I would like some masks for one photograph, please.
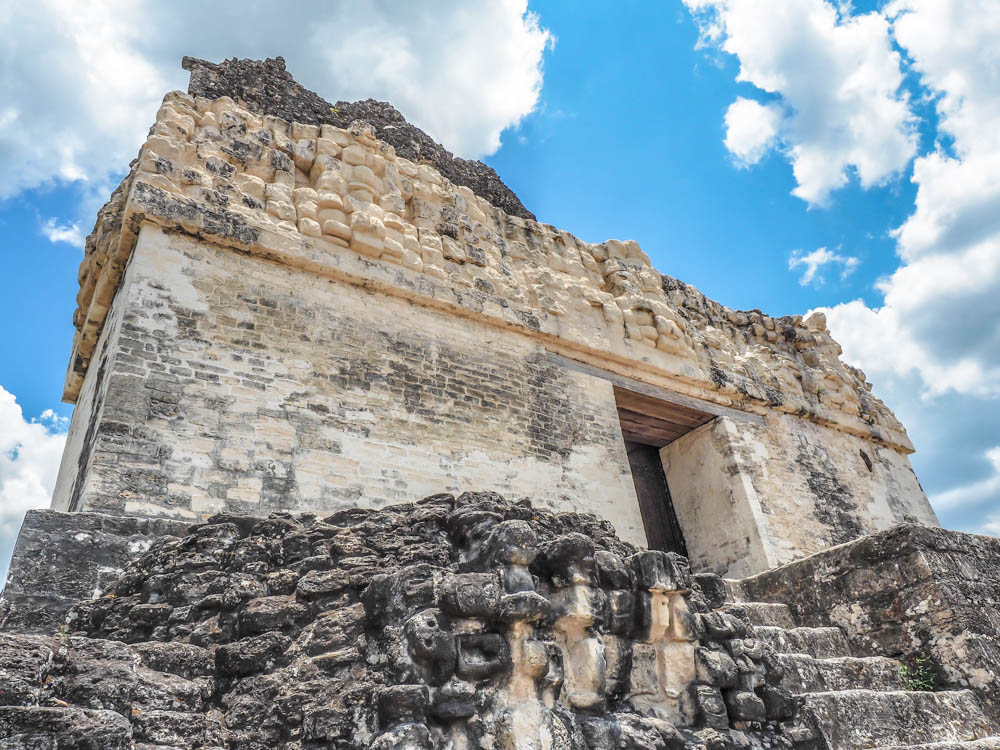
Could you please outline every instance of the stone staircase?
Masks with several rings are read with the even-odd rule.
[[[738,581],[728,581],[725,610],[749,623],[749,634],[771,647],[781,686],[796,696],[800,706],[795,719],[781,724],[782,731],[799,750],[1000,750],[1000,728],[992,721],[979,694],[970,690],[928,692],[908,690],[901,662],[891,658],[854,655],[844,632],[839,627],[799,627],[790,609],[782,603],[744,602]]]

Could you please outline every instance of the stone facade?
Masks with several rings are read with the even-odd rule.
[[[330,104],[291,81],[281,60],[212,63],[185,58],[194,95],[168,94],[137,161],[88,237],[66,398],[77,403],[53,505],[26,517],[0,604],[0,747],[29,750],[999,750],[998,543],[940,529],[906,457],[912,449],[903,429],[856,370],[843,364],[821,316],[781,318],[729,310],[655,270],[635,242],[586,243],[535,220],[485,165],[457,160],[383,103]],[[377,124],[345,120],[350,112],[370,115]]]
[[[79,431],[93,427],[91,439],[81,439],[80,455],[89,454],[88,465],[66,460],[55,505],[61,509],[198,518],[223,510],[259,515],[278,509],[329,511],[361,504],[380,506],[478,483],[518,497],[532,494],[545,506],[569,510],[568,497],[590,497],[594,511],[613,521],[624,537],[641,544],[644,538],[621,440],[611,383],[552,365],[536,340],[258,258],[249,258],[152,227],[143,229],[114,308],[126,311],[112,333],[101,391],[88,392],[86,405],[69,438],[75,447]]]
[[[924,496],[906,457],[888,447],[849,439],[833,428],[782,414],[772,415],[765,426],[724,418],[717,419],[675,440],[660,450],[676,510],[687,539],[687,549],[696,570],[713,570],[731,577],[738,577],[793,561],[805,552],[823,549],[899,523],[938,525],[930,505],[912,500]],[[718,524],[725,517],[735,523]]]
[[[729,310],[655,269],[635,242],[584,243],[571,234],[497,208],[487,179],[454,184],[440,172],[459,168],[438,153],[429,165],[403,158],[364,121],[340,127],[275,64],[228,63],[220,67],[192,60],[192,90],[215,98],[169,93],[131,172],[100,214],[80,270],[81,290],[66,398],[78,403],[53,507],[197,518],[222,510],[262,514],[276,508],[321,511],[418,499],[431,492],[474,487],[533,497],[542,507],[599,511],[631,542],[645,543],[639,503],[630,479],[612,382],[656,391],[715,420],[663,449],[664,465],[695,567],[736,576],[757,571],[899,522],[937,523],[905,456],[913,449],[901,425],[871,391],[861,372],[844,364],[821,316],[780,318]],[[723,500],[706,500],[698,489],[711,481]],[[713,530],[721,526],[734,536],[720,544]]]
[[[1000,576],[1000,539],[911,525],[900,525],[892,530],[841,545],[793,563],[745,579],[740,586],[747,597],[786,603],[803,624],[837,626],[843,630],[856,650],[867,655],[884,654],[911,660],[920,655],[933,665],[933,681],[940,686],[977,689],[989,696],[993,711],[1000,718]]]

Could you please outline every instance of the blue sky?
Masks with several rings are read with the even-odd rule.
[[[409,118],[463,156],[484,158],[542,220],[591,240],[635,238],[662,272],[676,276],[730,307],[784,315],[827,307],[832,332],[907,426],[918,450],[912,461],[945,526],[1000,535],[1000,193],[1000,12],[996,3],[956,0],[945,15],[928,0],[906,0],[835,7],[824,0],[681,0],[658,3],[530,3],[440,3],[416,7],[377,3],[365,12],[344,4],[306,3],[299,12],[316,20],[313,37],[273,27],[267,5],[220,3],[208,12],[192,3],[137,5],[133,22],[97,24],[80,12],[67,11],[63,39],[52,40],[46,0],[0,22],[18,25],[0,52],[8,76],[0,85],[0,312],[9,329],[0,364],[0,490],[0,559],[24,507],[43,504],[54,473],[51,457],[73,407],[59,402],[70,346],[81,238],[140,143],[164,91],[187,85],[179,58],[284,55],[294,76],[329,99],[372,97],[390,100]],[[138,32],[152,24],[162,30],[150,41]],[[334,32],[349,27],[356,44]],[[58,44],[58,56],[38,57]]]

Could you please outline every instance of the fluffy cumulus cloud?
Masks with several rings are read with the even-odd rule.
[[[283,55],[297,80],[332,100],[372,97],[391,101],[409,119],[458,154],[474,158],[497,150],[503,130],[516,124],[536,107],[541,90],[543,52],[553,39],[521,0],[475,3],[446,0],[423,3],[334,3],[306,0],[279,14],[274,4],[260,1],[207,3],[184,0],[165,4],[146,0],[95,0],[86,4],[63,0],[43,0],[8,4],[0,12],[0,67],[0,199],[56,181],[102,181],[114,170],[122,170],[135,155],[166,89],[186,87],[187,74],[179,67],[183,54],[214,59]]]
[[[845,256],[822,247],[807,254],[797,250],[792,252],[789,258],[788,266],[791,271],[802,267],[802,274],[799,280],[800,285],[822,285],[825,281],[824,271],[825,267],[839,267],[839,275],[842,280],[847,278],[856,269],[859,264],[858,258],[851,256]]]
[[[824,0],[683,0],[700,24],[702,44],[716,46],[739,59],[738,79],[777,99],[764,104],[755,99],[739,98],[726,113],[726,145],[740,164],[755,163],[771,148],[778,149],[790,161],[797,184],[793,193],[811,204],[826,204],[832,191],[844,185],[854,173],[865,187],[878,184],[904,170],[916,151],[915,123],[902,85],[901,57],[892,45],[889,20],[877,12],[852,16],[847,6],[836,6]]]
[[[66,421],[48,409],[37,419],[26,419],[12,394],[0,387],[0,580],[5,579],[7,566],[14,541],[25,512],[29,509],[48,506],[54,486],[65,441]]]
[[[774,145],[782,117],[781,109],[776,106],[762,104],[756,100],[740,97],[730,105],[725,116],[726,135],[725,144],[739,166],[748,167],[758,162]]]
[[[49,218],[41,227],[42,234],[52,243],[65,243],[82,248],[84,245],[84,234],[78,222],[70,224],[60,224],[56,218]]]
[[[887,6],[898,41],[912,58],[914,69],[937,100],[939,140],[933,150],[915,160],[912,179],[918,188],[914,212],[895,233],[901,266],[879,284],[885,304],[872,309],[857,301],[834,307],[828,316],[845,340],[845,349],[872,369],[900,374],[917,372],[928,394],[952,391],[993,399],[1000,398],[1000,83],[1000,6],[988,0],[956,0],[945,5],[919,0],[899,0]]]
[[[1000,6],[990,0],[956,0],[945,4],[923,0],[897,0],[885,8],[897,41],[911,59],[913,68],[936,101],[938,138],[933,148],[915,160],[912,177],[917,189],[914,212],[895,232],[901,266],[877,285],[884,296],[882,305],[868,308],[861,300],[839,305],[827,311],[831,327],[843,344],[846,356],[874,374],[898,380],[909,377],[918,384],[913,400],[975,401],[979,408],[974,419],[1000,425],[1000,73]],[[951,486],[931,496],[942,515],[964,510],[977,513],[984,533],[1000,533],[1000,453],[993,442],[976,450],[977,467]]]

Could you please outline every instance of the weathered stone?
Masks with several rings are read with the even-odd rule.
[[[450,576],[442,580],[440,603],[442,610],[451,615],[462,617],[472,617],[490,620],[495,613],[500,597],[499,587],[495,575],[480,573],[464,573]]]
[[[743,576],[904,520],[936,523],[905,456],[913,448],[896,418],[871,393],[862,373],[842,362],[822,316],[781,318],[729,310],[656,270],[635,242],[614,240],[594,245],[523,216],[476,166],[470,173],[384,105],[340,103],[335,109],[291,80],[280,61],[189,61],[193,90],[220,95],[214,99],[168,94],[133,169],[101,212],[84,254],[66,399],[78,401],[67,458],[55,489],[55,507],[197,519],[216,512],[311,511],[323,515],[359,504],[377,507],[417,498],[430,486],[501,484],[510,495],[530,495],[554,511],[594,510],[633,544],[659,546],[660,529],[645,529],[629,473],[619,408],[678,413],[653,462],[666,468],[687,550],[696,569]],[[294,565],[324,552],[306,532],[283,535],[283,548],[244,542],[249,533],[265,538],[293,519],[279,516],[256,529],[214,531],[253,564]],[[450,563],[441,539],[399,539],[388,529],[372,545],[393,544],[396,565]],[[379,573],[371,547],[352,554],[351,585],[362,590]],[[531,590],[523,564],[512,564],[501,575],[507,593]],[[221,549],[177,560],[192,570],[218,563]],[[270,570],[276,593],[290,593],[288,577]],[[605,533],[595,523],[569,533]],[[413,446],[432,446],[434,461]]]
[[[293,597],[283,596],[269,596],[250,600],[240,611],[237,619],[240,635],[253,635],[268,631],[293,628],[307,617],[309,609]]]
[[[764,722],[767,717],[764,701],[752,692],[741,690],[726,690],[723,694],[730,718],[740,721],[751,721]]]
[[[511,668],[510,652],[506,642],[498,633],[472,633],[457,635],[457,656],[456,671],[459,677],[465,680],[476,681],[495,677],[509,672]]]
[[[154,540],[169,535],[182,535],[188,527],[186,523],[165,519],[147,519],[95,514],[70,514],[31,510],[25,515],[11,561],[10,573],[0,601],[0,629],[22,632],[50,632],[58,627],[70,607],[77,602],[97,596],[133,560],[148,549]],[[72,566],[65,564],[65,560],[73,560]]]
[[[62,750],[132,750],[132,729],[128,721],[118,713],[104,710],[90,710],[75,708],[53,708],[18,706],[0,706],[0,737],[4,738],[5,747],[11,750],[37,750],[56,747]]]
[[[1000,643],[995,634],[1000,631],[1000,542],[984,537],[906,524],[745,580],[744,587],[755,598],[784,601],[803,625],[838,625],[849,635],[851,646],[861,654],[906,657],[919,654],[927,656],[943,685],[975,688],[1000,697]]]
[[[738,672],[736,664],[728,654],[720,650],[712,650],[700,647],[695,650],[695,656],[698,679],[704,682],[722,687],[733,687],[736,683]]]
[[[636,553],[630,560],[633,573],[639,587],[652,591],[683,591],[690,588],[690,575],[687,560],[675,553],[668,553],[652,550]]]
[[[381,727],[389,728],[398,724],[421,723],[425,721],[429,702],[429,693],[426,685],[398,685],[382,688],[377,694],[379,723]]]
[[[502,182],[493,169],[478,161],[470,161],[455,157],[418,128],[406,122],[402,115],[389,104],[370,99],[351,103],[340,101],[332,105],[297,84],[286,71],[284,59],[280,57],[261,61],[231,59],[219,64],[186,57],[183,66],[191,72],[189,94],[211,98],[230,96],[245,101],[250,108],[262,114],[275,115],[289,121],[314,124],[329,124],[346,129],[355,121],[360,120],[372,124],[376,136],[393,146],[398,155],[416,162],[430,162],[454,183],[465,185],[508,213],[530,219],[535,218]]]
[[[47,639],[42,637],[0,633],[0,706],[37,705],[41,695],[41,690],[53,653],[53,644]]]
[[[282,654],[292,642],[289,638],[279,633],[270,632],[237,641],[233,643],[220,646],[215,653],[216,667],[222,675],[247,675],[267,669],[269,661]]]
[[[556,515],[487,492],[338,517],[342,530],[310,517],[282,518],[193,533],[158,544],[132,562],[113,588],[130,594],[99,599],[105,614],[86,601],[69,613],[78,630],[69,636],[0,637],[0,695],[30,711],[15,718],[27,750],[64,724],[83,747],[120,747],[264,749],[298,736],[303,744],[329,744],[344,748],[435,747],[449,737],[518,747],[517,737],[544,737],[555,748],[773,748],[780,750],[845,736],[851,742],[897,740],[912,710],[929,714],[911,719],[933,738],[982,737],[992,726],[988,706],[970,693],[906,693],[885,673],[895,662],[846,658],[848,642],[837,628],[796,628],[789,612],[776,605],[722,602],[713,610],[698,590],[674,589],[664,556],[644,554],[613,538],[588,516]],[[440,567],[421,563],[398,568],[397,556],[409,541],[427,539],[447,548]],[[294,594],[253,596],[272,576],[310,583]],[[336,538],[347,555],[315,556],[313,545]],[[360,592],[349,577],[360,568],[380,570]],[[511,573],[531,589],[503,594],[502,580]],[[290,567],[316,556],[328,561],[303,573]],[[784,686],[795,678],[807,693],[799,698]],[[858,726],[843,731],[830,724],[857,718]],[[338,584],[327,591],[316,587],[329,576]]]

